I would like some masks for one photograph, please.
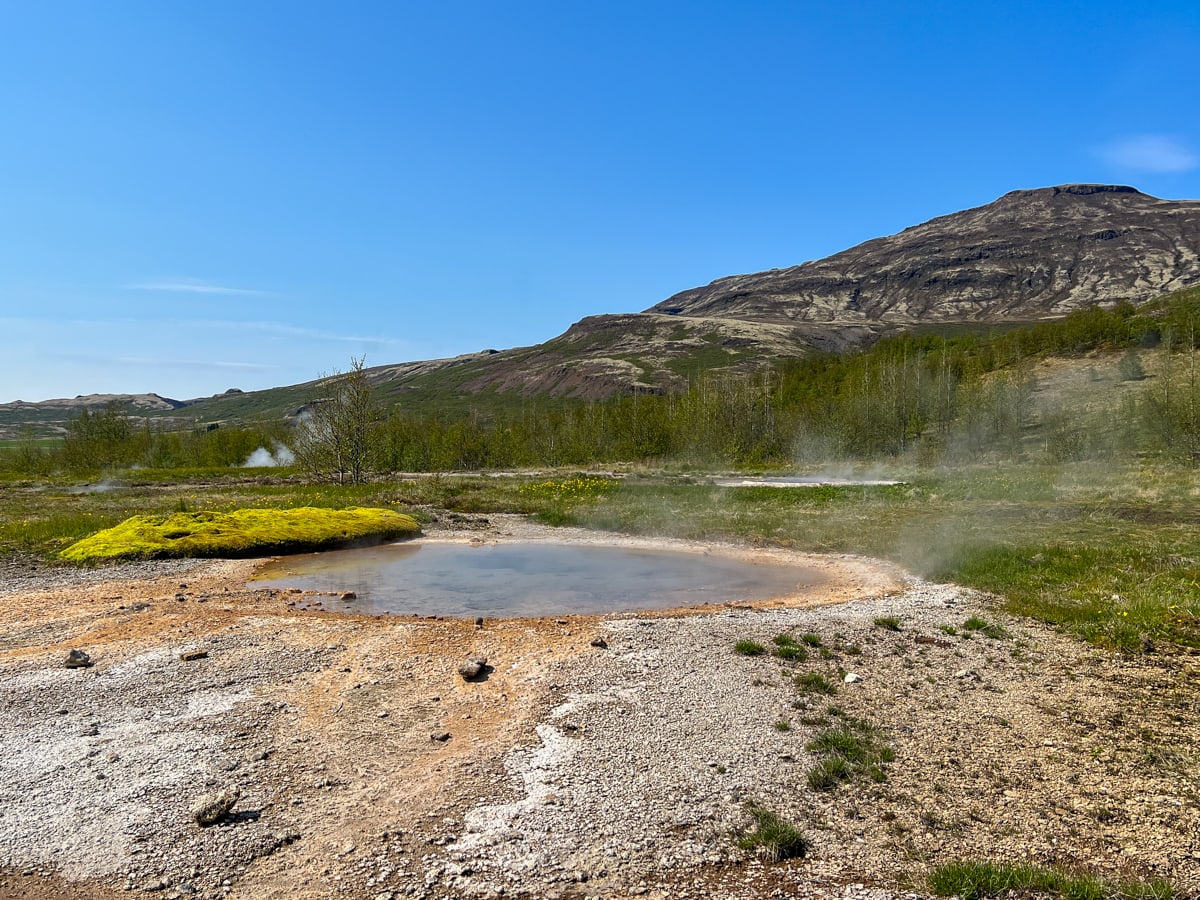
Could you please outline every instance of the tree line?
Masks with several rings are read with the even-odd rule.
[[[84,471],[141,465],[160,468],[241,465],[257,447],[290,446],[299,467],[313,477],[357,483],[375,473],[588,465],[641,460],[707,466],[764,466],[829,460],[910,457],[920,462],[962,461],[993,457],[1055,461],[1151,452],[1195,462],[1200,460],[1200,372],[1197,367],[1195,323],[1200,317],[1200,289],[1137,307],[1090,308],[1057,320],[982,334],[968,331],[912,332],[885,338],[860,353],[811,355],[738,376],[714,370],[694,377],[686,392],[666,395],[636,394],[568,405],[530,400],[517,412],[476,411],[459,417],[412,413],[401,406],[384,409],[370,388],[361,358],[348,371],[326,377],[304,416],[289,426],[276,422],[185,432],[157,432],[111,410],[80,415],[58,448],[23,447],[7,453],[3,461],[8,469]],[[1137,390],[1116,392],[1099,382],[1084,406],[1042,400],[1032,363],[1047,356],[1080,356],[1097,351],[1126,352],[1117,369],[1120,382],[1147,382]],[[1158,368],[1149,379],[1140,354],[1157,349]]]

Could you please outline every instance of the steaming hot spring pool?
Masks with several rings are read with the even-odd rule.
[[[797,565],[755,562],[711,553],[635,548],[625,546],[542,543],[467,544],[412,541],[404,543],[290,556],[267,564],[254,579],[253,586],[335,593],[354,592],[356,599],[345,603],[336,596],[315,598],[308,607],[370,615],[386,614],[461,617],[520,617],[606,613],[768,599],[792,594],[823,579],[816,571]]]

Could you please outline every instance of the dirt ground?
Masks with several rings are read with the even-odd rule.
[[[987,603],[952,589],[917,587],[889,565],[848,557],[804,557],[784,551],[715,548],[761,560],[804,562],[821,576],[797,595],[764,603],[634,615],[469,621],[312,611],[301,594],[246,586],[258,563],[221,561],[87,577],[0,591],[0,897],[114,897],[133,890],[163,897],[623,897],[900,896],[915,889],[910,877],[946,857],[994,854],[1084,866],[1112,876],[1169,877],[1188,891],[1200,886],[1194,657],[1113,660],[1026,623],[1008,622],[1009,641],[949,640],[935,629]],[[749,660],[731,653],[732,638],[809,629],[837,633],[827,670],[864,670],[863,690],[848,684],[837,700],[853,715],[869,715],[891,736],[898,757],[886,786],[817,796],[804,787],[806,728],[815,727],[820,704],[805,710],[776,659]],[[774,867],[737,848],[731,836],[751,794],[766,792],[815,829],[815,853]],[[620,540],[498,517],[439,540]],[[230,814],[210,828],[195,825],[189,812],[201,796],[235,788],[240,795]],[[468,656],[486,656],[491,670],[468,682],[456,670]],[[905,623],[895,635],[872,624],[885,612]],[[65,668],[71,649],[86,650],[91,666]]]

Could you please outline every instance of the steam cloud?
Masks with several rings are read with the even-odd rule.
[[[290,465],[295,462],[294,454],[287,446],[275,443],[273,452],[263,447],[256,449],[243,464],[243,467],[273,467]]]

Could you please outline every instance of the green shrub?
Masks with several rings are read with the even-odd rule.
[[[884,616],[874,618],[874,625],[884,630],[896,632],[900,631],[900,618],[893,616]]]

